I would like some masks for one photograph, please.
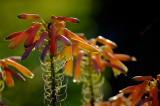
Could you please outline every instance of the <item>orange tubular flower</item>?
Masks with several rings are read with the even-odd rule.
[[[17,58],[18,57],[8,57],[10,58],[1,59],[0,62],[0,80],[6,82],[6,85],[9,87],[13,87],[14,85],[13,77],[12,76],[16,77],[18,79],[25,81],[25,78],[23,76],[27,77],[32,79],[34,76],[34,74],[29,70],[23,66],[19,64],[16,62]],[[9,66],[10,66],[16,69],[18,69],[16,70],[20,72],[21,73],[17,73],[13,71],[13,70],[8,67]]]
[[[137,81],[141,81],[143,83],[136,85],[127,87],[127,88],[120,90],[120,92],[125,94],[129,94],[128,98],[129,98],[131,102],[131,106],[147,106],[147,104],[152,104],[152,106],[159,106],[158,99],[158,85],[159,81],[158,76],[157,74],[157,79],[156,79],[151,76],[137,76],[132,78]]]
[[[158,97],[158,86],[160,78],[159,79],[160,74],[159,76],[158,74],[156,79],[151,76],[137,76],[133,77],[133,80],[138,81],[142,82],[141,83],[137,85],[129,86],[121,90],[119,94],[115,96],[111,99],[110,98],[108,102],[101,102],[96,105],[97,106],[123,106],[121,105],[126,106],[159,106]]]

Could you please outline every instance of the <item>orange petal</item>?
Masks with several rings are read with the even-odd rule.
[[[73,56],[77,56],[78,54],[79,48],[76,42],[73,42],[72,45],[72,52]]]
[[[83,51],[79,51],[77,59],[75,64],[74,73],[74,80],[77,81],[79,80],[80,73],[81,67],[80,68],[81,64],[81,60],[84,53]]]
[[[130,98],[132,102],[131,101],[131,106],[136,106],[136,104],[138,104],[142,98],[142,97],[145,93],[145,91],[146,93],[145,88],[147,84],[147,81],[143,82],[143,83],[138,85],[135,87],[135,91],[132,91],[132,93],[129,98]]]
[[[99,52],[101,51],[97,48],[85,42],[80,41],[76,39],[72,38],[72,40],[78,43],[79,48],[80,48],[89,52]]]
[[[62,54],[65,56],[66,56],[67,59],[71,59],[72,57],[72,46],[64,46],[64,50]]]
[[[33,78],[34,76],[34,74],[29,70],[23,66],[10,59],[5,59],[5,62],[6,64],[11,66],[15,68],[25,76],[29,78]]]
[[[110,46],[112,48],[118,47],[117,46],[117,44],[112,41],[101,36],[98,36],[96,39],[98,40],[96,41],[102,44]]]
[[[33,20],[40,19],[40,16],[38,14],[34,14],[22,13],[23,14],[19,14],[17,17],[20,19],[29,20]]]
[[[78,43],[79,47],[85,50],[92,52],[100,52],[99,49],[98,49],[95,47],[91,45],[83,39],[74,33],[66,29],[64,31],[66,37],[77,43]]]
[[[121,61],[136,61],[136,58],[135,57],[124,54],[113,54],[113,57]]]
[[[71,59],[69,59],[66,63],[64,67],[64,74],[68,76],[72,76],[73,74],[73,60]]]
[[[13,87],[14,85],[14,81],[10,72],[6,70],[5,71],[6,78],[5,81],[8,87]]]

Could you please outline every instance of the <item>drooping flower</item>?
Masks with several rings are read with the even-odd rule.
[[[31,78],[31,80],[34,76],[34,74],[29,70],[15,61],[18,61],[16,60],[20,58],[16,57],[9,57],[7,58],[1,59],[0,62],[0,77],[1,85],[2,85],[3,82],[5,82],[8,87],[13,87],[14,85],[14,83],[13,76],[20,80],[26,81],[24,80],[26,79],[22,76],[28,77],[26,78]],[[14,68],[19,72],[16,72],[12,69]],[[4,86],[1,86],[1,87],[1,91],[3,90]]]

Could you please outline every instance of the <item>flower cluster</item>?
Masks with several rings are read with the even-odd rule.
[[[31,80],[34,76],[34,74],[29,70],[23,66],[17,63],[16,61],[19,60],[19,57],[16,56],[5,58],[4,59],[0,59],[0,90],[1,92],[4,88],[4,81],[8,87],[13,87],[14,85],[14,83],[13,76],[20,80],[26,81],[24,80],[26,79],[22,76],[28,77],[26,78],[31,78]],[[12,69],[14,68],[19,72],[16,72]]]
[[[91,45],[96,48],[99,49],[99,52],[97,53],[90,51],[85,51],[80,48],[77,47],[77,44],[73,44],[73,54],[76,58],[76,62],[74,70],[74,76],[75,80],[79,80],[78,79],[80,75],[81,65],[83,61],[83,56],[88,55],[90,62],[88,62],[92,65],[89,67],[93,67],[94,70],[98,73],[102,72],[105,68],[106,67],[111,67],[115,76],[116,76],[122,73],[125,74],[127,73],[128,69],[122,62],[123,61],[136,61],[136,59],[135,57],[124,54],[118,54],[113,52],[113,50],[116,46],[117,47],[116,43],[112,41],[101,36],[96,37],[98,38],[93,38],[89,40],[88,40],[83,37],[80,38],[83,38]]]
[[[110,99],[109,98],[109,102],[103,102],[98,104],[98,106],[115,106],[113,105],[118,106],[159,106],[158,99],[158,95],[159,87],[158,89],[160,79],[160,75],[157,75],[157,78],[153,78],[152,76],[137,76],[133,77],[133,80],[141,82],[141,83],[136,85],[130,86],[127,87],[121,90],[120,89],[120,94],[119,94],[115,96]]]

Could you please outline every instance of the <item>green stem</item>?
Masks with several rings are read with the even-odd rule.
[[[53,56],[50,56],[51,62],[51,68],[50,66],[51,70],[50,68],[51,72],[51,82],[52,80],[51,89],[52,89],[51,96],[51,106],[57,106],[57,101],[56,92],[55,88],[56,90],[56,85],[55,74],[54,65]]]
[[[90,87],[89,86],[91,95],[90,102],[90,106],[96,106],[94,105],[95,101],[93,88],[92,75],[92,71],[91,67],[89,69],[89,75]],[[92,66],[91,65],[91,63],[89,59],[89,66]]]

